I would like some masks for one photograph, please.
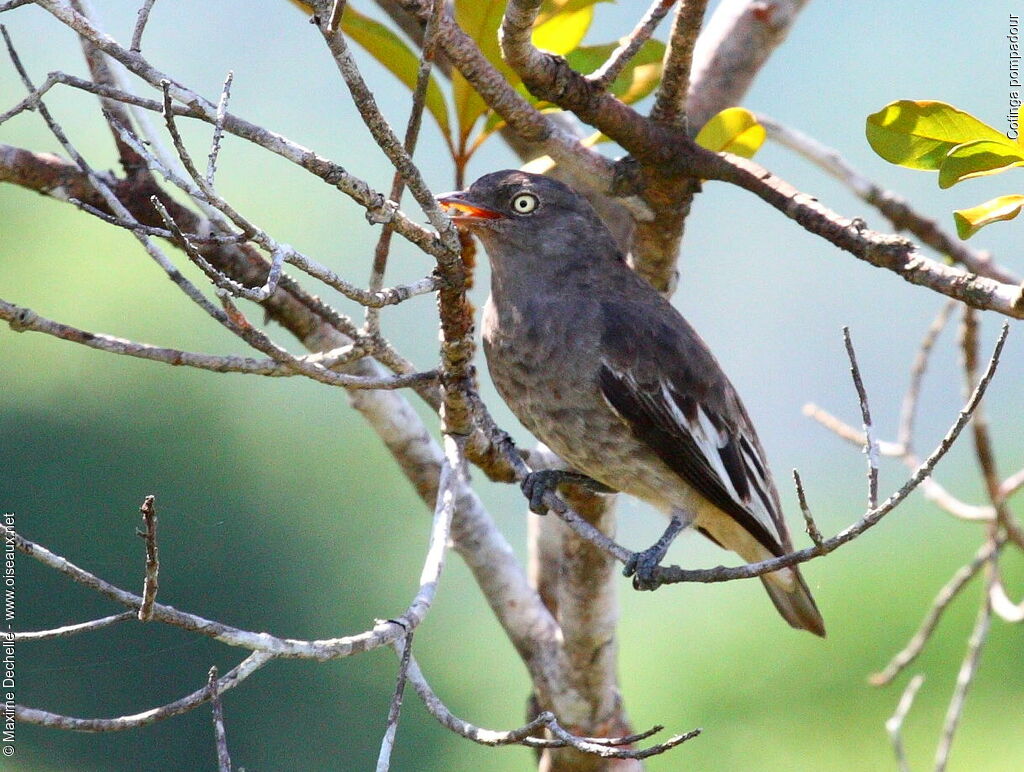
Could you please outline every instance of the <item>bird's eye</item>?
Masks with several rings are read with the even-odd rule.
[[[529,214],[536,210],[539,202],[536,196],[530,193],[520,193],[515,196],[511,202],[512,209],[518,214]]]

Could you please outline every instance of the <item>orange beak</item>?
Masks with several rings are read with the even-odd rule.
[[[460,224],[470,224],[476,222],[505,218],[503,214],[497,211],[471,203],[461,196],[465,194],[461,191],[441,195],[436,199],[455,223]]]

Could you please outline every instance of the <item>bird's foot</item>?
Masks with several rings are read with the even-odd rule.
[[[542,499],[549,492],[555,492],[559,485],[565,483],[579,485],[597,493],[615,493],[613,489],[581,473],[563,470],[539,470],[528,473],[521,483],[521,489],[528,500],[530,511],[540,515],[546,515],[549,509]]]
[[[664,558],[670,546],[676,537],[687,525],[679,515],[674,514],[667,529],[655,544],[645,550],[633,554],[627,561],[623,570],[624,576],[632,576],[634,590],[656,590],[661,583],[656,574],[661,562]]]

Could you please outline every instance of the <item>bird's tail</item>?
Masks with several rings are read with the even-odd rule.
[[[807,630],[824,638],[826,634],[823,619],[809,590],[802,576],[796,566],[760,576],[769,596],[782,617],[794,628]]]

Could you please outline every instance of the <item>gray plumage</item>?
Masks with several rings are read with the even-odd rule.
[[[440,197],[458,223],[470,229],[482,242],[492,263],[491,293],[483,313],[483,343],[490,373],[498,391],[521,422],[573,468],[611,488],[633,495],[694,525],[701,533],[751,563],[789,552],[792,545],[761,444],[736,391],[700,337],[671,304],[629,268],[606,227],[584,198],[560,182],[515,170],[482,176],[468,190]],[[797,567],[761,577],[780,614],[792,625],[824,636],[823,621]]]

